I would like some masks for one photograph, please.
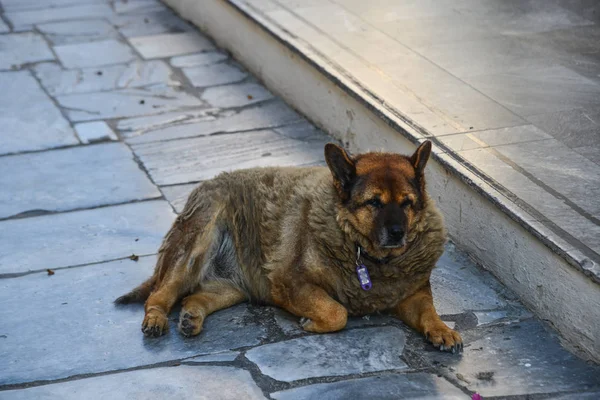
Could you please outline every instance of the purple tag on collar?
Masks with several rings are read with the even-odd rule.
[[[366,291],[370,290],[372,288],[372,284],[367,268],[364,264],[361,264],[356,266],[356,270],[359,281],[362,289]]]

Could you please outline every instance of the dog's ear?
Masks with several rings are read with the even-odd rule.
[[[423,175],[425,167],[430,156],[432,148],[432,142],[428,140],[420,145],[415,152],[411,157],[410,161],[414,168],[417,176]]]
[[[344,149],[332,143],[327,143],[325,146],[325,159],[334,179],[334,183],[343,201],[349,199],[350,190],[356,176],[356,170],[355,163]]]

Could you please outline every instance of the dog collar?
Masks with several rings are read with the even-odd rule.
[[[356,271],[359,282],[362,289],[366,291],[370,290],[372,288],[372,284],[368,270],[366,266],[360,261],[361,257],[361,247],[357,245],[357,258],[355,262],[356,264]]]

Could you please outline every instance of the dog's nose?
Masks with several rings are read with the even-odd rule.
[[[400,225],[392,225],[388,230],[390,237],[393,241],[400,241],[404,236],[404,231]]]

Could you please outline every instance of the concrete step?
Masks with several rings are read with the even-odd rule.
[[[511,174],[505,183],[494,177],[494,169],[503,168],[504,164],[490,164],[486,170],[457,150],[451,139],[436,134],[436,129],[448,124],[457,133],[462,128],[437,111],[424,106],[418,98],[400,91],[395,94],[385,82],[374,79],[373,69],[350,68],[357,60],[341,46],[324,33],[313,28],[280,4],[294,3],[256,0],[163,0],[166,4],[214,38],[217,43],[227,49],[271,90],[327,132],[344,143],[349,150],[358,152],[373,149],[411,153],[419,142],[428,139],[434,142],[433,160],[428,169],[428,182],[431,193],[444,213],[452,240],[517,294],[523,302],[541,318],[550,322],[563,336],[571,347],[584,352],[590,358],[600,362],[600,270],[597,253],[565,227],[553,222],[539,212],[543,208],[515,193],[535,187]],[[527,125],[512,119],[512,114],[501,110],[494,114],[506,122],[496,126]],[[452,86],[440,84],[439,90],[454,94]],[[476,135],[464,136],[481,148]],[[544,197],[546,192],[531,192],[531,197]],[[327,10],[321,10],[320,18],[327,18]],[[420,115],[426,115],[425,123],[419,122]],[[473,104],[481,103],[474,94]],[[485,110],[481,109],[476,114],[485,116]],[[390,50],[389,58],[397,54]]]

